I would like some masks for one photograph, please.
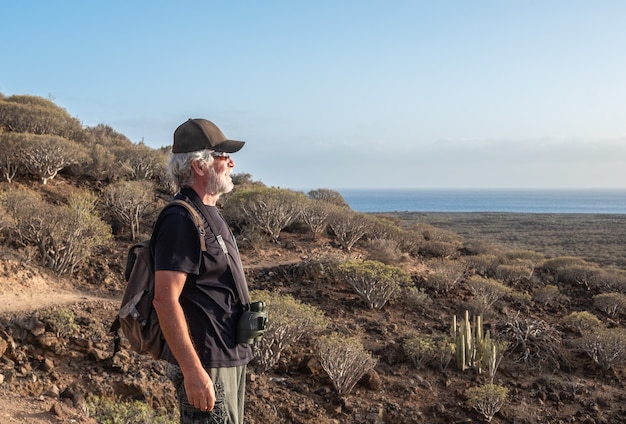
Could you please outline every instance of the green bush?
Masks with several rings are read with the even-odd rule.
[[[581,335],[596,331],[602,328],[602,321],[589,311],[582,311],[580,312],[573,312],[563,318],[563,325],[568,328],[579,333]]]
[[[341,194],[337,191],[323,188],[312,190],[307,193],[307,194],[312,200],[322,202],[333,205],[349,209],[349,206]]]
[[[545,270],[553,273],[557,273],[561,270],[574,267],[586,266],[590,264],[582,258],[578,257],[570,256],[563,256],[549,259],[544,262],[543,267]]]
[[[60,107],[50,100],[40,97],[28,95],[15,95],[5,98],[0,98],[0,129],[5,128],[17,133],[29,133],[39,135],[54,135],[77,141],[82,141],[85,135],[80,121],[72,116],[64,109]]]
[[[348,283],[365,302],[369,309],[382,309],[388,301],[392,301],[402,286],[406,286],[411,282],[411,278],[410,274],[401,268],[384,264],[377,261],[365,260],[367,261],[350,261],[341,263],[337,267],[337,275]]]
[[[454,352],[454,344],[448,337],[437,337],[413,333],[404,338],[402,345],[404,353],[410,358],[416,369],[421,369],[427,366],[438,364],[443,371],[452,359]]]
[[[158,411],[153,409],[144,402],[136,401],[124,401],[96,396],[90,396],[87,400],[87,408],[89,415],[93,418],[100,424],[175,424],[179,422],[178,413],[173,413],[163,410]]]
[[[555,275],[559,283],[574,285],[581,285],[587,288],[593,286],[598,279],[598,276],[602,273],[602,269],[596,264],[588,262],[581,258],[567,256],[557,258],[549,259],[544,262],[543,268]]]
[[[70,309],[58,307],[60,308],[53,308],[42,312],[40,317],[46,326],[59,337],[67,337],[76,334],[80,328],[76,322],[76,315]]]
[[[525,250],[515,250],[509,251],[505,253],[505,257],[509,260],[521,260],[528,261],[533,264],[533,268],[534,267],[542,263],[545,259],[545,254],[531,250]]]
[[[467,405],[481,413],[485,418],[487,422],[490,422],[495,415],[505,403],[508,395],[508,389],[502,386],[493,384],[487,384],[483,386],[473,387],[466,391]]]

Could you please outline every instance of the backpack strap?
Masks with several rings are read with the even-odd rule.
[[[168,207],[177,205],[185,207],[191,216],[198,230],[202,252],[207,250],[205,236],[204,221],[202,217],[195,207],[186,201],[181,199],[174,199],[163,208],[164,211]]]

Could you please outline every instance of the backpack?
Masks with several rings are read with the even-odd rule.
[[[165,343],[156,312],[153,306],[154,290],[154,266],[151,245],[154,234],[150,239],[134,244],[129,248],[126,259],[125,278],[127,285],[119,311],[110,329],[114,338],[114,356],[120,349],[121,340],[119,333],[120,329],[129,342],[132,350],[141,354],[148,354],[154,359],[160,359]],[[204,221],[194,207],[184,200],[174,199],[160,211],[154,229],[163,217],[165,209],[178,204],[186,208],[194,221],[197,228],[202,250],[206,252]]]

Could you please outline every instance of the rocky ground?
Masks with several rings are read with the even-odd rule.
[[[402,340],[411,330],[426,334],[439,334],[447,332],[453,315],[463,313],[470,294],[461,286],[445,294],[429,293],[433,302],[416,308],[402,299],[380,311],[366,309],[348,285],[331,284],[309,268],[313,258],[338,249],[328,240],[313,242],[302,239],[301,235],[285,233],[281,246],[275,246],[259,251],[242,251],[252,289],[267,289],[293,295],[296,299],[322,309],[332,322],[331,330],[360,335],[366,348],[379,360],[377,366],[360,381],[351,393],[342,399],[335,394],[332,383],[320,366],[311,339],[289,348],[277,367],[259,376],[249,369],[247,392],[247,422],[252,424],[271,423],[460,423],[483,422],[483,416],[465,405],[465,390],[486,381],[486,377],[471,371],[459,372],[452,363],[444,372],[435,366],[417,370],[403,352]],[[4,252],[0,261],[0,293],[2,297],[0,328],[0,423],[95,423],[86,411],[86,398],[92,395],[142,400],[158,410],[171,410],[175,403],[162,363],[140,357],[126,349],[111,358],[112,339],[107,330],[116,312],[121,296],[121,262],[125,246],[105,252],[73,278],[59,278],[12,252]],[[493,419],[492,423],[626,423],[626,397],[623,366],[607,371],[599,369],[580,353],[570,352],[560,363],[529,370],[511,358],[504,358],[494,381],[510,389],[508,401]],[[75,312],[80,331],[69,337],[51,332],[42,319],[45,310],[60,305]],[[537,304],[523,312],[529,316],[555,323],[570,310],[567,303],[548,308]],[[503,302],[495,308],[494,318],[516,313],[514,302]],[[425,270],[419,259],[407,259],[404,265],[418,275]],[[575,307],[584,310],[589,296],[582,291]],[[353,255],[365,254],[357,248]]]

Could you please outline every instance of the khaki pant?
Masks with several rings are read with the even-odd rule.
[[[206,412],[198,409],[189,404],[185,391],[183,375],[179,367],[168,363],[167,375],[172,381],[176,389],[179,406],[181,424],[243,424],[246,375],[246,366],[223,368],[211,368],[207,370],[214,384],[216,402],[213,410]]]

